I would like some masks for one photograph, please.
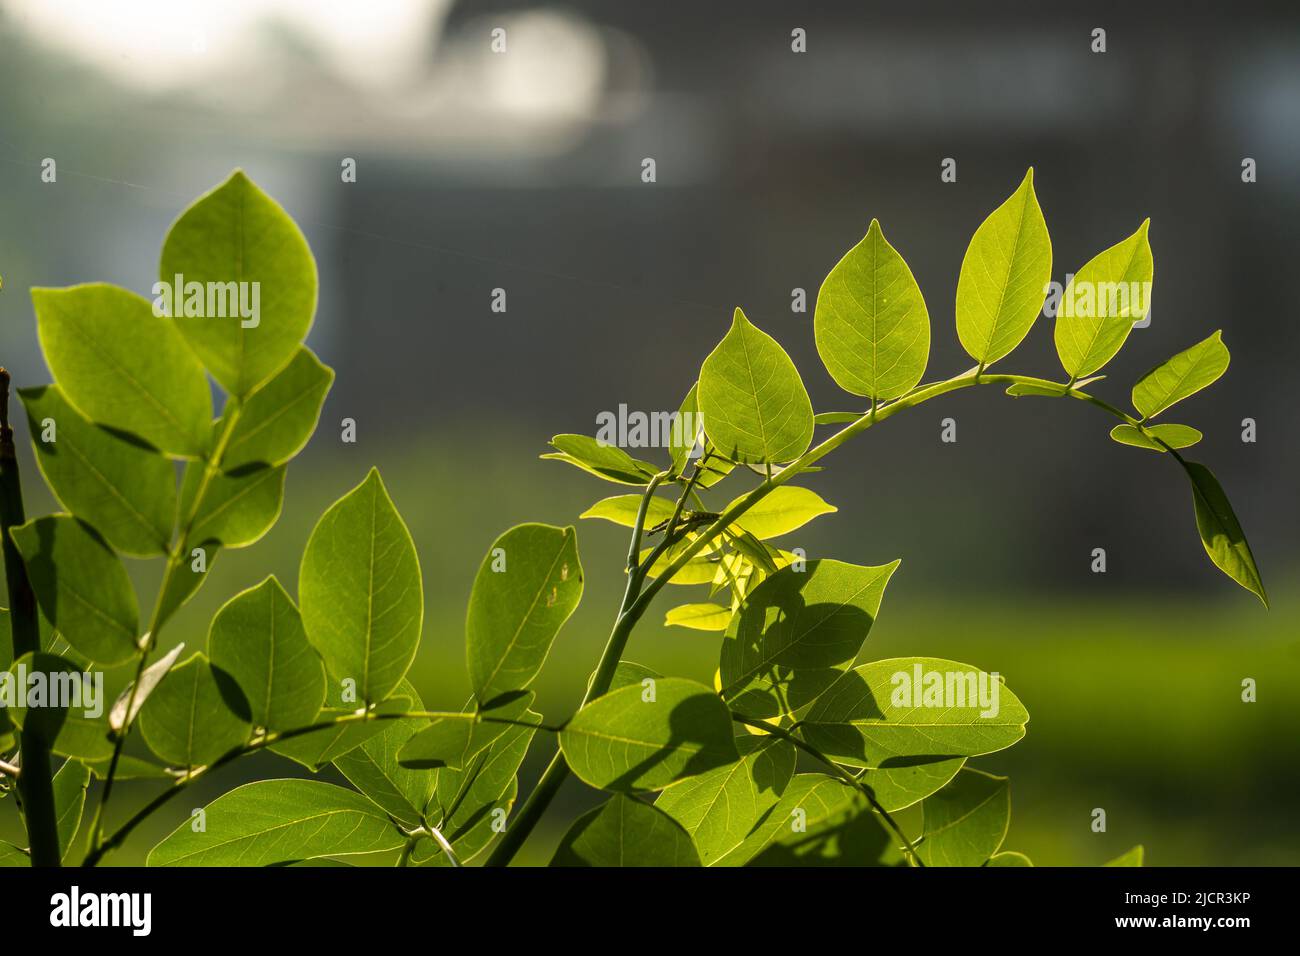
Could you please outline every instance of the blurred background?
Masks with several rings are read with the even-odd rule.
[[[500,531],[524,519],[570,524],[591,502],[620,490],[539,455],[555,432],[594,433],[601,410],[674,410],[738,304],[792,353],[819,411],[861,406],[835,388],[813,348],[812,305],[824,275],[876,217],[918,277],[935,326],[928,380],[968,369],[951,323],[958,268],[971,233],[1033,164],[1060,280],[1150,216],[1157,275],[1151,326],[1137,330],[1094,391],[1120,405],[1142,371],[1221,328],[1234,358],[1227,376],[1176,414],[1206,433],[1195,457],[1211,465],[1231,496],[1272,594],[1270,612],[1213,569],[1198,543],[1187,484],[1174,462],[1109,441],[1110,421],[1090,407],[969,390],[932,402],[840,449],[808,483],[840,509],[779,543],[868,565],[903,557],[863,656],[940,655],[1001,672],[1033,716],[1025,741],[974,765],[1014,777],[1010,847],[1043,864],[1097,864],[1143,842],[1149,864],[1300,864],[1300,637],[1294,276],[1300,241],[1300,6],[1282,5],[951,3],[795,5],[767,0],[694,5],[423,0],[230,0],[214,3],[0,0],[0,359],[21,386],[46,382],[27,288],[105,280],[148,295],[165,229],[192,199],[241,166],[300,223],[320,264],[321,305],[308,343],[339,373],[314,441],[290,471],[284,515],[270,534],[246,552],[226,554],[164,640],[202,647],[209,615],[230,596],[274,571],[294,593],[299,555],[318,514],[377,463],[418,544],[425,577],[425,638],[413,677],[429,707],[458,707],[469,693],[463,655],[463,610],[480,558]],[[621,595],[622,529],[580,522],[587,591],[537,685],[546,717],[563,720],[577,703]],[[716,636],[662,627],[663,597],[629,647],[628,658],[708,682],[717,663]],[[269,754],[235,768],[156,818],[152,839],[241,777],[296,772]],[[1042,321],[1002,370],[1058,376],[1049,322]],[[570,781],[528,856],[544,862],[567,821],[595,796]],[[52,510],[23,437],[29,513]],[[551,742],[538,740],[523,773],[526,790],[549,757]],[[151,601],[158,568],[138,565],[142,600]],[[357,444],[339,442],[342,418],[357,420]],[[940,419],[956,419],[958,442],[940,442]],[[1245,677],[1258,681],[1258,703],[1240,701]],[[1089,829],[1095,807],[1108,811],[1107,833]],[[1096,547],[1107,550],[1107,573],[1089,570]],[[41,181],[44,158],[57,160],[57,182]],[[807,290],[807,312],[791,311],[795,288]],[[956,160],[956,182],[941,182],[941,162]],[[1257,442],[1242,442],[1244,418],[1256,420]],[[656,182],[642,182],[642,159],[655,159]],[[1255,160],[1257,182],[1242,182],[1243,159]],[[496,288],[507,290],[507,311],[491,311]],[[791,50],[794,29],[806,31],[806,53]]]

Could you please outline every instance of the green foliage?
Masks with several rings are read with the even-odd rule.
[[[344,865],[343,859],[424,867],[509,863],[569,773],[609,797],[570,826],[551,862],[568,866],[1032,866],[1025,855],[1001,849],[1010,816],[1009,782],[968,765],[1023,738],[1029,713],[996,672],[928,656],[875,660],[866,642],[898,562],[854,565],[770,544],[837,508],[793,480],[860,433],[939,394],[990,383],[1017,397],[1078,399],[1112,416],[1114,441],[1168,454],[1190,477],[1197,528],[1213,564],[1264,601],[1260,575],[1227,496],[1207,468],[1178,454],[1202,438],[1194,427],[1148,420],[1213,383],[1229,365],[1219,332],[1166,361],[1133,386],[1134,418],[1087,392],[1145,310],[1146,296],[1113,312],[1080,306],[1087,289],[1152,280],[1147,227],[1092,259],[1073,280],[1054,330],[1067,381],[988,372],[1027,337],[1044,303],[1052,247],[1030,174],[973,235],[957,278],[956,334],[978,368],[923,385],[931,338],[929,314],[916,279],[875,222],[822,283],[812,333],[833,381],[871,407],[816,415],[790,355],[738,310],[679,407],[690,417],[655,464],[588,435],[555,435],[548,455],[637,492],[600,499],[581,515],[632,529],[624,600],[580,706],[564,720],[545,721],[530,689],[583,593],[584,575],[574,528],[525,523],[500,534],[481,562],[468,603],[465,661],[473,696],[458,709],[428,709],[406,677],[423,634],[423,583],[416,546],[376,469],[323,513],[303,549],[296,603],[274,577],[229,598],[210,623],[205,654],[159,644],[161,630],[203,583],[217,554],[253,544],[278,520],[289,466],[313,433],[334,374],[303,344],[318,296],[314,261],[302,235],[282,209],[239,172],[190,207],[170,230],[162,253],[163,282],[260,283],[261,318],[194,316],[183,301],[158,315],[146,300],[105,284],[33,292],[39,334],[55,383],[21,390],[41,472],[65,511],[8,529],[38,600],[36,619],[0,615],[0,666],[59,675],[130,663],[132,679],[105,715],[65,706],[0,710],[0,749],[23,739],[63,758],[51,806],[24,808],[56,828],[60,852],[73,863],[91,776],[102,779],[83,862],[96,865],[173,795],[233,760],[264,750],[317,773],[332,766],[348,785],[298,779],[265,779],[226,792],[152,848],[150,865]],[[651,602],[666,584],[702,589],[665,613],[666,623],[717,636],[720,662],[714,688],[620,659]],[[111,782],[132,777],[165,789],[117,830],[104,833]],[[519,771],[535,737],[552,735],[559,752],[518,814]],[[145,622],[121,555],[164,559],[159,589]],[[28,866],[38,849],[0,842],[0,866]],[[41,651],[14,654],[13,632],[40,635]],[[151,758],[123,752],[137,721]],[[922,830],[910,835],[893,814],[910,807]],[[226,395],[214,422],[209,375]],[[1141,865],[1141,846],[1111,865]],[[815,425],[840,427],[813,447]]]

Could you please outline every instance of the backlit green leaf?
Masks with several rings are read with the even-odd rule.
[[[225,604],[213,618],[208,637],[208,652],[212,665],[232,677],[248,701],[252,725],[275,732],[311,725],[319,714],[325,699],[325,671],[319,656],[308,640],[297,607],[273,575],[257,586],[241,592]]]
[[[578,818],[563,838],[551,862],[552,866],[602,867],[666,867],[699,866],[700,860],[689,834],[671,817],[656,807],[621,794],[616,794],[602,805]]]
[[[274,465],[281,464],[292,458],[304,447],[316,428],[322,406],[334,378],[333,370],[322,364],[308,347],[300,347],[288,365],[249,396],[239,408],[239,417],[229,437],[223,458],[223,468],[228,471],[256,463]]]
[[[128,683],[118,695],[109,713],[108,722],[113,731],[119,732],[128,725],[134,723],[148,699],[169,674],[185,647],[183,642],[174,647],[162,657],[147,666],[141,674],[138,684],[133,681]]]
[[[886,584],[900,562],[877,567],[865,567],[829,560],[810,561],[803,572],[784,567],[753,590],[729,627],[721,649],[720,667],[724,698],[737,713],[763,718],[796,712],[816,700],[852,664],[876,617]]]
[[[246,719],[248,705],[240,691],[221,672],[215,671],[201,652],[196,652],[187,660],[175,666],[148,699],[140,712],[140,728],[146,743],[157,756],[172,766],[182,768],[206,766],[248,739],[251,729]]]
[[[265,866],[283,862],[355,855],[398,849],[407,839],[369,800],[357,793],[328,783],[306,780],[266,780],[247,784],[228,792],[206,807],[206,829],[196,833],[188,819],[151,851],[147,860],[149,866]]]
[[[732,619],[732,610],[716,604],[705,602],[706,603],[687,604],[671,609],[666,613],[665,626],[675,626],[704,631],[724,631]]]
[[[594,504],[578,517],[583,518],[602,518],[624,527],[633,528],[643,496],[639,495],[622,495],[604,498]],[[644,528],[649,529],[671,518],[675,508],[675,503],[654,495],[650,500],[647,509]]]
[[[398,761],[405,767],[424,769],[447,767],[453,770],[462,770],[473,757],[487,748],[519,721],[524,721],[535,696],[530,690],[498,697],[492,706],[450,717],[436,717],[409,739],[398,755]]]
[[[66,509],[91,525],[118,551],[139,556],[165,554],[170,543],[176,507],[175,467],[163,457],[91,423],[67,402],[57,385],[18,390],[27,413],[35,458],[51,490]]]
[[[65,398],[92,422],[133,434],[164,452],[181,457],[199,457],[210,444],[211,392],[202,368],[169,318],[155,316],[151,302],[126,290],[106,284],[89,284],[60,289],[32,289],[42,351]]]
[[[800,773],[791,779],[778,801],[764,813],[758,825],[752,828],[738,846],[712,861],[713,866],[744,866],[768,848],[783,840],[797,838],[811,828],[853,806],[866,803],[856,790],[837,778],[821,773]]]
[[[927,866],[983,866],[999,848],[1006,836],[1010,815],[1010,791],[1009,780],[965,767],[949,785],[923,802],[924,840],[918,845],[918,854]]]
[[[201,543],[216,542],[227,548],[244,547],[257,541],[272,527],[279,516],[283,502],[286,467],[254,466],[233,474],[213,473],[203,485],[204,465],[192,462],[186,469],[182,482],[180,499],[182,514],[189,514],[196,494],[202,489],[202,496],[187,540]]]
[[[1119,443],[1164,453],[1167,449],[1165,445],[1178,449],[1189,447],[1198,443],[1204,437],[1200,431],[1190,426],[1175,424],[1161,424],[1144,426],[1145,430],[1152,438],[1134,426],[1125,423],[1115,426],[1110,433],[1110,437]]]
[[[1065,371],[1074,379],[1090,375],[1106,364],[1122,347],[1135,323],[1143,318],[1150,309],[1150,292],[1153,273],[1153,259],[1148,237],[1149,219],[1132,236],[1100,253],[1081,268],[1065,289],[1056,314],[1055,343]]]
[[[412,662],[420,638],[423,609],[422,579],[414,543],[376,470],[372,469],[363,482],[330,507],[320,519],[306,544],[298,580],[301,617],[309,640],[321,655],[329,675],[337,681],[353,679],[360,702],[382,701],[399,683]]]
[[[814,427],[811,403],[798,372],[785,350],[772,338],[749,322],[741,310],[736,308],[731,329],[703,363],[699,379],[698,402],[706,435],[727,460],[757,464],[789,462],[799,457],[810,445]]]
[[[712,865],[739,847],[768,810],[777,803],[794,773],[797,752],[791,744],[772,736],[755,736],[747,734],[735,740],[741,760],[692,777],[660,794],[654,805],[674,819],[690,834],[703,864]]]
[[[1179,353],[1147,373],[1137,382],[1132,391],[1133,406],[1145,418],[1151,418],[1180,401],[1207,387],[1224,374],[1230,362],[1229,352],[1222,341],[1222,331],[1216,331],[1213,335],[1184,351]]]
[[[10,843],[0,840],[0,868],[27,867],[31,865],[30,855],[24,850]]]
[[[1028,715],[1022,704],[998,677],[965,664],[934,658],[911,657],[883,660],[861,665],[844,675],[808,711],[799,729],[808,743],[845,765],[874,768],[899,768],[921,763],[915,758],[964,757],[990,753],[1011,746],[1024,736]]]
[[[1181,461],[1192,483],[1197,527],[1204,547],[1212,562],[1232,579],[1257,596],[1268,607],[1267,595],[1249,545],[1224,490],[1209,469],[1197,462]]]
[[[384,720],[385,728],[348,753],[335,760],[334,764],[347,779],[380,808],[411,828],[423,825],[423,813],[435,790],[436,775],[426,770],[412,770],[400,765],[397,758],[400,750],[425,725],[426,720]],[[413,710],[423,709],[418,693],[404,679],[396,692],[413,700]]]
[[[661,789],[686,778],[738,760],[732,724],[726,707],[716,693],[694,681],[669,677],[656,681],[652,689],[635,684],[607,694],[584,706],[559,733],[560,746],[571,769],[582,780],[595,788],[626,792]]]
[[[132,584],[119,558],[89,526],[66,514],[35,519],[11,530],[11,536],[23,559],[42,612],[73,647],[97,663],[110,666],[124,662],[135,655],[137,648],[138,608]]]
[[[282,739],[270,746],[271,750],[315,771],[337,759],[387,729],[392,720],[350,720],[309,732]],[[327,698],[327,704],[312,723],[323,724],[357,713],[357,707]],[[374,707],[376,714],[396,714],[411,711],[412,699],[396,694]]]
[[[885,237],[877,220],[872,220],[867,235],[840,260],[824,281],[817,298],[814,321],[817,350],[835,382],[851,394],[887,401],[907,393],[920,381],[928,360],[930,336],[929,314],[917,282],[907,264]]]
[[[170,313],[191,347],[226,391],[243,398],[290,362],[311,325],[317,302],[317,269],[308,244],[295,223],[277,203],[237,170],[223,183],[195,201],[171,227],[164,242],[159,270],[162,285],[174,286],[178,276],[185,286],[182,302],[172,302]],[[189,283],[203,283],[203,297],[197,316],[191,308]],[[252,307],[256,290],[257,313],[245,318],[239,306]]]
[[[786,484],[776,487],[741,516],[736,523],[757,538],[765,540],[794,531],[820,515],[837,512],[838,508],[827,503],[817,494],[809,489]],[[739,497],[727,505],[727,511],[739,502]]]
[[[53,790],[61,857],[66,863],[71,846],[81,823],[86,796],[86,792],[91,776],[90,770],[77,760],[67,760],[53,777]]]
[[[578,605],[583,589],[583,572],[579,561],[575,529],[532,523],[515,526],[497,539],[486,555],[475,578],[466,621],[466,647],[469,672],[476,697],[482,705],[507,692],[526,688],[541,670],[556,634]]]
[[[1015,192],[986,218],[973,235],[962,262],[956,296],[956,325],[962,347],[984,367],[1009,354],[1023,341],[1041,311],[1051,275],[1052,253],[1050,236],[1033,187],[1033,171],[1031,167]]]
[[[658,473],[658,469],[648,463],[634,459],[619,447],[611,444],[603,444],[590,436],[570,434],[561,434],[553,437],[549,443],[558,451],[541,455],[542,459],[565,461],[589,473],[613,482],[632,485],[645,485]]]
[[[885,766],[865,770],[859,777],[860,782],[870,787],[877,802],[886,812],[894,812],[911,806],[943,788],[962,769],[966,757],[940,758],[914,757],[887,760]],[[835,757],[850,765],[852,759]]]

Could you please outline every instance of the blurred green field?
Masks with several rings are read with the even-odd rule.
[[[1152,865],[1299,864],[1300,830],[1292,816],[1300,777],[1300,593],[1279,587],[1286,577],[1275,568],[1272,611],[1215,577],[1207,562],[1204,596],[1195,600],[1069,597],[1024,593],[942,593],[907,575],[907,553],[902,572],[894,579],[863,653],[863,659],[918,654],[946,657],[1001,673],[1032,714],[1026,739],[1009,750],[973,762],[982,769],[1012,775],[1013,817],[1006,847],[1026,852],[1039,864],[1096,865],[1141,842]],[[593,500],[619,490],[557,464],[532,460],[541,441],[499,435],[489,446],[449,436],[411,446],[313,448],[291,467],[284,513],[273,531],[253,548],[220,556],[203,591],[169,626],[163,643],[202,647],[208,618],[227,598],[274,572],[294,594],[299,554],[319,513],[377,463],[417,542],[425,581],[424,641],[412,677],[429,707],[458,708],[470,694],[462,650],[464,606],[480,559],[498,532],[523,519],[568,523]],[[540,710],[553,722],[571,714],[602,645],[621,591],[625,532],[607,523],[581,522],[578,539],[588,582],[582,605],[562,634],[536,687]],[[719,648],[716,635],[661,626],[663,610],[699,592],[669,588],[634,636],[627,657],[658,669],[711,682]],[[150,845],[219,792],[255,776],[299,774],[297,766],[272,755],[258,755],[197,786],[158,815],[113,862],[139,863]],[[523,860],[544,863],[568,820],[598,797],[571,780]],[[115,797],[112,818],[138,803],[155,787],[129,783]],[[524,770],[526,791],[550,755],[553,742],[539,739]],[[142,604],[152,599],[156,568],[139,566]],[[1259,704],[1241,702],[1241,681],[1248,676],[1258,681]],[[1091,832],[1092,809],[1107,810],[1108,832]],[[34,488],[28,494],[32,514],[49,506],[48,496]],[[0,833],[14,834],[12,810],[0,809]]]

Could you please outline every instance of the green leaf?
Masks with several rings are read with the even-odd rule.
[[[909,758],[895,758],[884,766],[865,770],[859,777],[860,782],[870,787],[877,802],[886,812],[893,812],[910,807],[946,786],[962,768],[966,757],[940,758],[913,757]]]
[[[144,669],[140,676],[138,690],[132,691],[137,682],[129,682],[118,695],[109,714],[109,725],[113,731],[119,732],[128,725],[133,723],[152,694],[168,675],[185,646],[183,642],[178,644],[162,657]]]
[[[222,462],[223,470],[232,471],[253,464],[277,465],[285,463],[300,452],[316,429],[323,403],[334,379],[334,371],[321,363],[311,350],[301,346],[286,367],[254,392],[239,407],[239,417],[228,439]]]
[[[1207,387],[1221,377],[1228,368],[1230,357],[1219,330],[1199,343],[1180,353],[1148,372],[1137,382],[1132,391],[1133,405],[1145,419],[1151,418],[1180,401]]]
[[[558,451],[541,455],[541,459],[565,461],[601,478],[618,483],[642,486],[647,484],[658,473],[658,469],[648,463],[634,459],[619,447],[609,444],[603,444],[590,436],[571,434],[561,434],[553,437],[549,443]]]
[[[62,506],[91,525],[117,550],[133,555],[149,556],[168,553],[176,507],[175,468],[166,459],[140,446],[117,437],[86,419],[66,399],[56,385],[18,390],[28,416],[32,443],[42,474]]]
[[[678,606],[669,610],[665,618],[665,626],[675,626],[704,631],[722,631],[726,629],[731,620],[733,614],[732,610],[712,603],[705,602]]]
[[[930,342],[929,314],[919,286],[903,258],[885,238],[877,220],[872,219],[867,235],[835,265],[820,288],[815,308],[814,325],[817,350],[836,384],[850,393],[878,400],[889,400],[905,394],[918,384],[927,365]]]
[[[271,745],[269,749],[306,767],[314,772],[341,757],[387,729],[392,720],[352,720],[282,739]],[[322,724],[355,714],[357,710],[356,704],[342,704],[327,701],[327,705],[317,716],[313,723]],[[375,714],[396,714],[411,711],[411,698],[396,694],[373,708]]]
[[[1204,465],[1179,459],[1192,482],[1196,524],[1204,547],[1211,560],[1218,568],[1243,587],[1255,594],[1268,607],[1268,601],[1264,586],[1249,545],[1224,490],[1211,472]]]
[[[716,553],[707,545],[702,552],[687,562],[668,582],[675,585],[689,585],[706,584],[712,582],[718,570],[718,559]],[[650,578],[660,577],[668,568],[692,543],[698,536],[691,532],[668,547],[647,572]],[[647,546],[638,556],[639,563],[644,564],[653,549]]]
[[[30,856],[26,851],[5,841],[0,840],[0,868],[27,867],[31,865]]]
[[[997,676],[965,664],[926,656],[882,660],[862,665],[843,675],[806,714],[799,730],[809,744],[843,764],[871,768],[899,768],[925,763],[915,758],[966,757],[994,752],[1011,746],[1024,736],[1028,715],[1022,704]]]
[[[1145,316],[1150,306],[1150,291],[1153,274],[1153,258],[1148,239],[1149,220],[1145,220],[1132,236],[1100,253],[1079,270],[1064,291],[1057,314],[1054,338],[1065,371],[1074,379],[1090,375],[1105,365],[1122,347],[1135,323]]]
[[[583,591],[583,577],[574,529],[531,523],[513,527],[498,538],[483,560],[475,578],[466,621],[466,648],[469,673],[477,700],[485,705],[505,693],[526,688],[541,670],[556,634],[578,605]]]
[[[228,792],[206,807],[206,829],[195,833],[188,819],[149,852],[148,866],[264,866],[282,862],[357,855],[399,849],[407,839],[369,800],[357,793],[325,782],[286,779],[252,782]]]
[[[202,543],[216,542],[227,548],[244,547],[256,542],[272,527],[279,516],[283,502],[286,467],[255,466],[234,474],[212,474],[203,488],[204,465],[192,462],[185,470],[181,485],[181,514],[189,514],[196,496],[202,487],[202,494],[187,540]]]
[[[1119,856],[1103,865],[1107,867],[1142,867],[1144,864],[1144,849],[1143,845],[1137,845]]]
[[[53,777],[53,789],[61,858],[65,862],[81,822],[91,772],[85,765],[76,760],[67,760]]]
[[[984,866],[989,867],[1032,867],[1033,863],[1026,855],[1017,851],[1001,851],[991,856]]]
[[[186,286],[196,281],[207,286],[200,316],[173,301],[171,312],[177,327],[214,377],[228,393],[243,398],[289,363],[310,328],[317,303],[317,270],[309,246],[292,218],[238,169],[225,182],[196,200],[170,228],[162,249],[159,273],[162,284],[173,286],[179,275]],[[247,305],[254,289],[258,291],[256,315],[243,319],[238,306],[242,297]],[[210,283],[220,284],[227,297],[225,308],[212,296]],[[244,291],[229,283],[248,284]]]
[[[426,720],[385,720],[386,728],[357,747],[334,761],[335,766],[355,786],[381,809],[409,827],[417,827],[424,824],[423,812],[435,792],[436,775],[426,770],[412,770],[398,764],[398,754],[406,743],[425,726]],[[418,694],[408,681],[403,680],[398,689],[398,694],[410,697],[416,710],[424,709]]]
[[[636,519],[643,496],[636,494],[607,497],[597,502],[580,515],[581,519],[600,518],[624,527],[634,528]],[[644,528],[648,529],[670,519],[675,509],[675,503],[654,495],[650,500],[647,509]]]
[[[1051,239],[1033,187],[1033,168],[1029,169],[1018,189],[983,221],[972,237],[961,266],[956,296],[956,327],[963,348],[984,367],[1009,354],[1024,340],[1042,309],[1051,275],[1052,256]]]
[[[1006,777],[999,777],[966,767],[948,785],[920,805],[925,820],[924,839],[916,849],[925,866],[983,866],[1002,844],[1011,821],[1011,786]]]
[[[635,684],[607,694],[584,706],[559,733],[560,747],[573,773],[593,787],[622,792],[660,790],[686,778],[738,760],[730,716],[721,699],[709,689],[693,681],[669,677],[656,681],[652,689]]]
[[[141,732],[151,751],[171,766],[183,768],[206,766],[247,740],[251,730],[246,718],[248,706],[241,693],[228,678],[211,667],[205,655],[196,651],[190,658],[174,667],[166,678],[148,698],[140,713]]]
[[[23,560],[43,614],[73,647],[95,662],[108,666],[123,663],[137,653],[138,608],[132,584],[119,558],[92,528],[70,515],[56,515],[35,519],[9,531]]]
[[[168,317],[155,316],[149,301],[126,290],[106,284],[87,284],[61,289],[33,288],[32,294],[41,345],[48,364],[66,399],[91,421],[137,436],[165,453],[182,457],[200,457],[210,446],[211,393],[202,368]]]
[[[632,685],[643,686],[643,682],[648,679],[654,681],[662,679],[663,675],[653,669],[637,663],[621,659],[616,667],[610,686],[610,692]]]
[[[311,725],[325,702],[326,691],[324,665],[308,640],[297,607],[273,575],[261,583],[234,596],[213,617],[208,637],[208,653],[213,667],[229,675],[241,689],[249,705],[252,725],[275,732]]]
[[[515,725],[508,721],[523,721],[535,697],[533,692],[525,691],[499,696],[491,706],[480,707],[478,712],[468,711],[456,716],[434,718],[407,742],[398,756],[399,763],[406,768],[437,769],[443,767],[459,770]]]
[[[772,338],[751,324],[740,309],[735,310],[732,328],[703,363],[699,380],[698,403],[707,437],[726,459],[743,463],[784,463],[798,458],[810,445],[814,427],[811,403],[798,372],[785,350]]]
[[[501,829],[517,795],[517,774],[536,731],[533,727],[507,726],[488,748],[477,754],[464,770],[442,769],[437,771],[437,789],[427,811],[428,818],[451,844],[462,862],[467,862],[486,849]],[[448,865],[445,855],[436,849],[426,858],[418,847],[414,858],[421,865]],[[526,709],[518,718],[529,723],[540,723],[541,715]]]
[[[782,568],[755,588],[731,623],[722,646],[720,664],[722,695],[734,710],[751,717],[765,718],[798,711],[816,700],[852,664],[875,620],[886,584],[900,562],[877,567],[865,567],[829,560],[809,561],[802,573],[793,567]]]
[[[159,599],[157,616],[158,626],[162,626],[183,606],[192,598],[207,578],[220,551],[220,542],[208,541],[198,545],[192,537],[179,548],[183,558],[173,572],[164,579],[162,593]],[[203,555],[202,561],[194,554],[200,550]]]
[[[839,779],[822,773],[800,773],[792,778],[779,799],[762,817],[757,826],[753,827],[738,846],[712,861],[710,865],[735,867],[746,865],[770,847],[800,835],[800,826],[812,828],[860,802],[865,804],[858,792]]]
[[[1144,425],[1145,432],[1130,424],[1119,424],[1111,430],[1110,437],[1118,443],[1165,453],[1167,445],[1175,449],[1189,447],[1198,443],[1204,437],[1200,431],[1190,426],[1175,424]]]
[[[777,803],[794,773],[797,753],[791,744],[776,737],[745,734],[735,740],[741,760],[695,776],[660,794],[654,805],[677,821],[691,836],[703,865],[712,865],[738,848],[771,807]]]
[[[681,476],[689,473],[694,460],[691,456],[692,450],[702,454],[705,437],[698,411],[698,383],[693,383],[680,406],[676,423],[670,435],[669,453],[672,463],[672,476]],[[696,483],[707,488],[712,482],[705,483],[702,479]]]
[[[654,806],[620,794],[616,794],[602,805],[578,818],[563,838],[551,862],[551,866],[602,867],[667,867],[700,866],[700,860],[690,836],[673,818]]]
[[[759,539],[764,540],[784,535],[801,527],[818,516],[839,511],[836,507],[827,503],[812,490],[787,484],[778,486],[761,499],[739,518],[735,523]],[[726,510],[736,505],[743,495],[729,503]]]
[[[399,684],[412,662],[419,642],[423,613],[422,577],[414,544],[376,469],[371,469],[364,481],[330,507],[320,519],[308,540],[300,568],[299,593],[302,620],[309,640],[323,658],[328,674],[337,680],[354,679],[359,700],[369,702],[382,701]]]

